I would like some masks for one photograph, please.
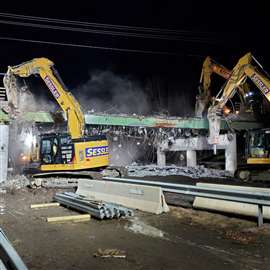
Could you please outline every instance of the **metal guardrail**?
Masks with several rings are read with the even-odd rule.
[[[28,270],[28,269],[16,251],[11,244],[1,228],[0,229],[0,269],[15,270]]]
[[[123,183],[145,185],[161,187],[163,191],[182,194],[208,198],[238,202],[244,203],[253,204],[258,206],[258,226],[263,225],[263,206],[270,206],[270,188],[268,192],[258,192],[256,191],[252,192],[240,190],[234,189],[236,190],[223,189],[208,187],[201,187],[189,185],[176,184],[172,183],[153,181],[124,178],[104,177],[102,179],[106,180]]]

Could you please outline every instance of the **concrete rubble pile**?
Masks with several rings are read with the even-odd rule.
[[[216,178],[226,178],[231,177],[230,173],[222,170],[212,169],[207,168],[203,166],[189,167],[166,166],[147,165],[143,166],[135,165],[128,165],[130,166],[126,166],[126,168],[128,172],[128,176],[138,177],[153,176],[165,176],[178,175],[187,176],[193,178],[209,178],[207,177]]]
[[[133,211],[130,209],[117,204],[100,201],[88,200],[83,196],[76,194],[72,192],[66,192],[62,193],[55,193],[54,200],[65,206],[73,208],[80,211],[88,213],[92,216],[99,219],[110,219],[124,217],[130,217],[134,215]]]
[[[16,190],[21,189],[28,186],[30,184],[29,180],[26,176],[22,175],[17,175],[10,177],[8,180],[0,184],[0,188],[1,187],[8,189],[14,189]]]

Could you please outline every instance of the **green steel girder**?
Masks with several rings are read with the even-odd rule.
[[[209,126],[207,118],[183,118],[177,117],[171,118],[151,117],[131,116],[94,114],[85,114],[85,120],[86,124],[93,125],[101,125],[122,126],[145,127],[152,127],[156,128],[160,127],[165,128],[172,128],[195,129],[208,129]],[[259,128],[263,127],[261,123],[253,121],[239,121],[234,120],[229,122],[223,121],[221,123],[221,129],[229,129],[229,127],[234,129],[241,130]]]
[[[98,125],[119,126],[140,127],[163,128],[172,128],[195,129],[208,129],[208,120],[205,118],[189,118],[171,117],[167,118],[150,116],[152,117],[141,116],[121,115],[95,114],[85,114],[85,121],[87,125]],[[230,125],[230,127],[237,130],[243,130],[248,129],[261,128],[262,124],[258,122],[252,121],[237,121],[235,120],[230,122],[222,121],[221,125],[221,129],[228,129]],[[47,112],[38,111],[40,112],[28,112],[21,116],[21,120],[33,122],[44,123],[53,123],[54,121],[52,115]],[[0,121],[8,121],[8,116],[0,110]]]
[[[40,112],[27,112],[20,116],[19,119],[22,121],[30,122],[45,123],[54,123],[54,121],[52,116],[50,113],[46,112],[38,111]],[[9,118],[8,114],[4,113],[0,108],[0,122],[9,122],[13,120]]]
[[[4,113],[0,108],[0,123],[5,123],[9,122],[10,119],[9,118],[8,114]]]
[[[31,122],[44,123],[54,123],[54,120],[51,114],[47,112],[41,111],[37,112],[27,112],[23,114],[20,118],[23,120]]]
[[[145,127],[153,127],[157,128],[161,127],[166,128],[170,128],[174,127],[179,128],[206,129],[208,128],[208,123],[206,119],[192,118],[170,118],[150,117],[132,116],[110,115],[98,115],[90,114],[85,115],[85,120],[86,124],[93,125],[103,125],[122,126]]]

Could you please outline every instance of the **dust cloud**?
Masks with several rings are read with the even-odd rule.
[[[116,74],[109,70],[104,71],[100,70],[96,70],[90,74],[90,78],[84,83],[75,88],[75,94],[85,111],[89,111],[115,113],[125,113],[148,114],[151,110],[148,100],[147,95],[145,94],[143,85],[138,81],[128,76],[121,76]]]
[[[20,114],[31,111],[32,112],[40,111],[53,112],[57,110],[58,106],[58,104],[50,101],[45,95],[40,95],[38,96],[33,94],[29,91],[23,91],[25,92],[20,92],[18,104],[20,106],[18,106]]]

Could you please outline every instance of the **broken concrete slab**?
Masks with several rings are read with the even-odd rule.
[[[76,194],[84,196],[92,200],[101,200],[106,202],[115,203],[128,207],[135,209],[141,210],[147,212],[158,214],[169,211],[169,207],[166,203],[161,187],[154,187],[131,184],[119,183],[107,181],[94,180],[80,179],[78,182],[78,188]]]

